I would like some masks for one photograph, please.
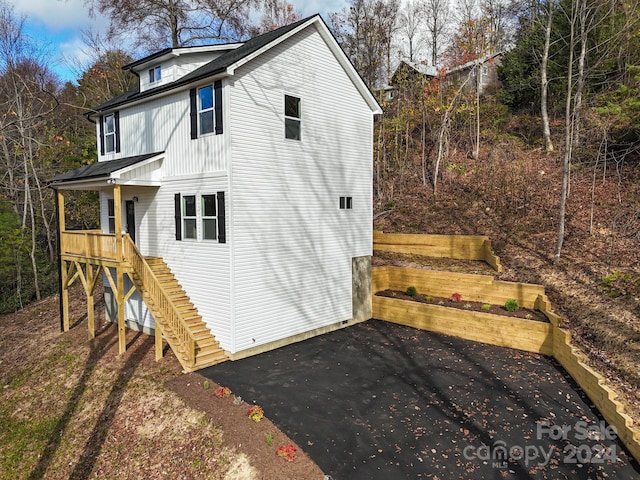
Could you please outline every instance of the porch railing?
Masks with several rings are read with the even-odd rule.
[[[82,257],[117,260],[116,235],[104,233],[100,230],[86,230],[68,231],[61,232],[61,253],[64,255],[77,255]]]
[[[154,317],[162,328],[168,328],[176,338],[186,357],[186,367],[191,368],[195,365],[195,348],[196,340],[188,326],[185,322],[146,261],[137,248],[129,235],[123,235],[124,259],[131,265],[137,279],[140,283],[152,304],[148,305]],[[180,355],[173,345],[176,356]],[[166,339],[170,342],[170,335]]]

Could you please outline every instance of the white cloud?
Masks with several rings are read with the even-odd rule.
[[[102,27],[106,22],[104,18],[89,19],[88,9],[84,4],[84,0],[9,0],[9,3],[13,5],[16,14],[23,14],[27,16],[29,21],[36,22],[53,31],[59,31],[69,29],[81,29],[91,26],[95,26]]]

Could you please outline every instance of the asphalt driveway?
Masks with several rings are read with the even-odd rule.
[[[468,341],[374,320],[370,321],[240,361],[223,363],[198,372],[219,384],[229,387],[249,403],[255,402],[264,408],[266,416],[308,453],[324,472],[334,480],[361,479],[495,479],[511,478],[559,479],[640,478],[637,468],[618,441],[614,431],[604,423],[559,365],[552,358]]]

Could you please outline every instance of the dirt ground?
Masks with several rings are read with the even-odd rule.
[[[92,477],[138,479],[323,479],[323,473],[299,448],[292,463],[276,454],[278,447],[293,443],[266,418],[257,423],[247,418],[247,403],[234,404],[231,398],[217,398],[213,393],[217,386],[211,382],[205,390],[204,378],[195,374],[183,375],[179,363],[170,350],[160,362],[155,362],[153,337],[127,330],[127,354],[118,355],[117,329],[98,318],[97,339],[88,342],[86,319],[73,326],[70,332],[60,335],[57,297],[51,297],[14,314],[0,315],[0,479],[83,479]],[[84,293],[78,290],[71,295],[71,318],[83,318],[85,310]],[[268,434],[273,441],[267,444]]]

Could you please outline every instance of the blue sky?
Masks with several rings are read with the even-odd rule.
[[[25,31],[34,40],[39,47],[48,52],[48,56],[54,61],[51,67],[64,81],[76,81],[78,68],[72,65],[83,65],[86,57],[83,51],[82,31],[89,29],[95,32],[103,32],[109,22],[104,18],[92,19],[88,17],[88,10],[84,4],[84,0],[7,0],[8,4],[13,5],[15,14],[26,16]],[[327,12],[342,10],[347,4],[347,0],[288,0],[294,4],[301,15],[307,16],[318,12],[326,16]]]

